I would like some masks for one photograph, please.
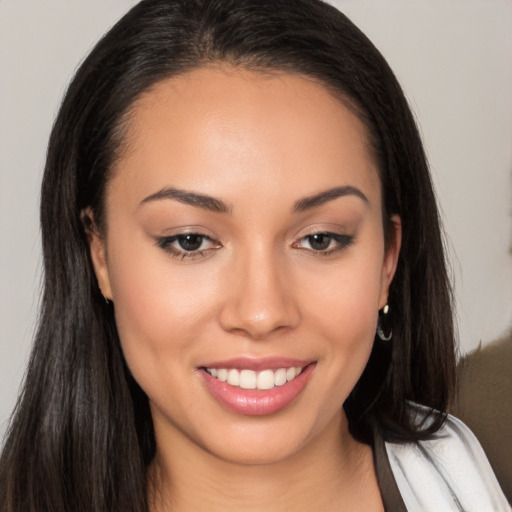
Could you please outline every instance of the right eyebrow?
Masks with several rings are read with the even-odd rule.
[[[335,187],[321,192],[312,196],[309,196],[301,199],[295,203],[294,210],[300,212],[315,208],[340,197],[351,195],[358,197],[367,205],[369,201],[365,194],[359,189],[353,186],[342,186],[340,187]]]
[[[232,209],[229,205],[218,199],[210,196],[172,187],[166,187],[148,196],[142,200],[140,204],[144,204],[153,201],[165,199],[169,199],[174,200],[197,207],[218,213],[231,213]]]

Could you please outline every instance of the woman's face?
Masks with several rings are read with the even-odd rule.
[[[385,253],[380,184],[376,166],[369,150],[365,127],[358,118],[324,87],[307,78],[289,74],[266,74],[221,67],[204,68],[161,82],[138,101],[129,118],[126,147],[115,167],[106,195],[106,236],[91,235],[91,251],[101,291],[114,302],[115,316],[124,354],[131,372],[149,398],[158,446],[189,446],[234,462],[259,463],[280,460],[301,450],[340,422],[342,405],[359,378],[371,352],[379,308],[384,307],[397,259],[400,235],[398,218],[396,242]]]

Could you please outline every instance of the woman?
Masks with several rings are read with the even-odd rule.
[[[11,424],[0,464],[0,499],[5,511],[80,510],[325,510],[509,510],[482,451],[465,427],[445,414],[453,386],[454,358],[451,302],[435,200],[419,135],[399,86],[382,56],[356,27],[334,8],[315,0],[230,1],[146,0],[137,5],[102,39],[81,66],[67,92],[51,136],[41,199],[45,286],[40,324],[22,396]]]

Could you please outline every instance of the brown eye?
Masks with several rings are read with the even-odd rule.
[[[155,238],[156,245],[173,256],[181,260],[190,259],[199,259],[205,257],[213,251],[221,248],[222,244],[205,234],[190,232],[188,233],[181,233],[171,236],[159,238]]]
[[[326,233],[320,233],[318,234],[311,235],[307,237],[309,244],[312,249],[316,251],[323,251],[329,248],[334,237]]]
[[[195,234],[185,234],[183,235],[179,235],[176,240],[180,248],[185,251],[196,251],[201,248],[202,244],[205,237],[203,235]]]
[[[348,235],[330,232],[317,232],[303,237],[293,244],[294,247],[300,249],[305,250],[321,255],[329,255],[342,250],[352,245],[355,239],[355,235]]]

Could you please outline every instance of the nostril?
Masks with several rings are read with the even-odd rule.
[[[249,337],[256,339],[262,339],[283,331],[294,328],[298,325],[300,317],[299,312],[292,311],[290,307],[285,307],[254,311],[244,310],[242,305],[237,305],[225,307],[221,313],[220,318],[220,322],[223,329],[232,333]]]
[[[279,268],[275,259],[272,255],[271,249],[263,251],[254,251],[246,258],[239,258],[231,269],[228,277],[227,293],[220,309],[219,321],[224,330],[256,339],[262,339],[272,334],[296,327],[300,322],[299,302],[293,293],[293,288],[286,277],[286,269]]]

